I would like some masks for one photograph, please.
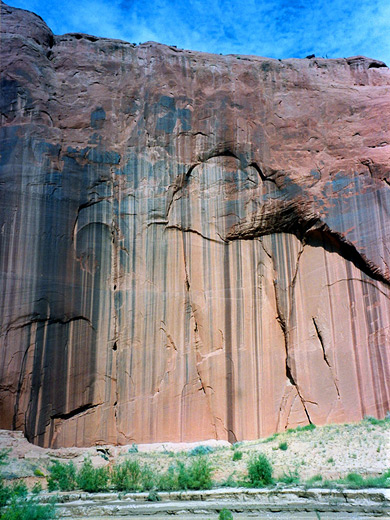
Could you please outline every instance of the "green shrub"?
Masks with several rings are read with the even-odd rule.
[[[297,470],[291,471],[291,470],[287,473],[285,472],[279,479],[279,481],[285,484],[299,484],[300,480],[300,478]]]
[[[354,473],[349,473],[346,478],[346,481],[351,484],[359,486],[359,487],[363,485],[364,481],[364,479],[361,475]]]
[[[36,482],[33,487],[31,491],[34,495],[40,494],[42,490],[42,486],[40,482]]]
[[[12,496],[18,497],[22,497],[22,498],[26,497],[28,493],[28,489],[27,486],[24,481],[20,481],[13,484],[11,488],[11,492]]]
[[[341,490],[342,488],[342,487],[339,480],[323,480],[321,486],[322,488],[333,489]]]
[[[233,472],[223,481],[219,483],[219,486],[222,487],[237,487],[238,485],[238,484],[234,477],[235,476],[235,472]]]
[[[140,489],[141,473],[141,468],[139,463],[135,460],[127,460],[120,464],[116,464],[113,468],[111,477],[111,481],[114,488],[118,491],[136,491]]]
[[[197,456],[201,455],[202,456],[207,455],[213,452],[214,451],[212,447],[203,445],[199,445],[191,450],[189,453],[190,456]]]
[[[109,473],[108,469],[104,467],[94,468],[90,459],[86,459],[80,469],[77,473],[76,480],[78,488],[87,492],[98,492],[108,490]]]
[[[195,490],[210,489],[212,486],[212,478],[211,480],[212,469],[211,465],[205,457],[200,456],[186,465],[181,462],[176,463],[178,472],[177,478],[177,482],[179,489],[190,489]]]
[[[145,464],[145,465],[141,467],[140,485],[140,489],[143,491],[149,491],[155,488],[157,479],[156,476],[151,468]]]
[[[361,475],[354,473],[349,473],[345,478],[337,480],[331,480],[323,481],[321,474],[313,477],[306,482],[306,487],[316,483],[321,485],[321,487],[330,488],[342,489],[343,485],[353,489],[370,488],[390,488],[390,470],[388,470],[383,474],[376,477],[364,477]]]
[[[316,425],[312,423],[309,424],[305,426],[301,427],[301,431],[312,431],[316,429]],[[299,428],[298,426],[298,430],[299,432]]]
[[[233,515],[231,511],[225,508],[221,510],[218,517],[218,520],[233,520]]]
[[[303,431],[313,431],[316,427],[316,425],[312,423],[309,424],[304,426],[298,426],[295,428],[291,428],[287,430],[287,433],[293,433]]]
[[[280,450],[285,451],[288,449],[288,445],[287,442],[281,442],[278,447]]]
[[[43,477],[45,476],[43,472],[38,468],[35,468],[34,471],[34,475],[38,477]]]
[[[18,482],[11,486],[5,486],[2,478],[0,475],[0,520],[47,520],[55,518],[55,509],[53,503],[42,505],[39,504],[36,496],[40,491],[39,487],[33,490],[34,497],[28,497],[27,485],[23,482]],[[0,450],[0,464],[6,463],[9,450]]]
[[[50,520],[55,518],[55,509],[54,504],[48,504],[42,505],[37,502],[37,498],[23,498],[13,495],[8,502],[7,507],[0,509],[0,520]]]
[[[176,467],[172,464],[165,473],[161,474],[158,478],[157,484],[157,488],[161,491],[173,491],[179,489],[177,477]]]
[[[50,491],[58,490],[63,491],[70,491],[75,490],[77,486],[76,477],[76,468],[73,462],[71,461],[68,463],[62,463],[58,461],[54,461],[54,463],[49,467],[50,475],[47,479],[49,492]]]
[[[349,487],[354,488],[390,488],[390,470],[387,470],[383,475],[376,477],[367,477],[365,478],[361,475],[354,473],[349,473],[346,478],[339,481],[341,483],[345,484]]]
[[[311,486],[317,484],[319,484],[323,479],[322,475],[318,474],[311,477],[311,478],[307,480],[306,484],[307,486]]]
[[[2,509],[6,504],[10,498],[11,496],[11,490],[9,487],[5,486],[4,485],[2,479],[0,481],[0,512]]]
[[[233,454],[233,461],[238,461],[242,459],[243,453],[241,451],[237,450],[235,450]]]
[[[9,448],[4,448],[0,449],[0,465],[3,465],[7,464],[8,458],[8,454],[10,453],[11,449]]]
[[[364,418],[364,422],[374,425],[384,426],[389,424],[390,416],[389,412],[384,419],[378,419],[372,416],[365,416]]]
[[[256,487],[262,487],[270,484],[273,482],[272,475],[272,465],[264,454],[260,454],[257,456],[252,457],[248,463],[248,477],[250,484]]]
[[[128,449],[128,453],[138,453],[138,445],[136,443],[132,443],[132,446]]]
[[[377,477],[370,477],[366,478],[364,482],[364,486],[370,488],[390,488],[390,470],[389,470],[382,475]]]
[[[264,439],[262,442],[265,443],[271,442],[276,439],[279,435],[278,433],[275,433],[270,436]]]
[[[161,498],[157,492],[158,491],[153,490],[149,492],[147,499],[147,501],[154,502],[161,501]]]
[[[157,487],[158,479],[150,467],[146,465],[140,465],[137,460],[126,460],[125,462],[114,465],[111,475],[111,482],[114,488],[118,491],[123,491],[127,492],[132,491],[148,491]]]

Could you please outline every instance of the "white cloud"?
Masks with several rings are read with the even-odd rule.
[[[206,4],[205,0],[107,0],[67,0],[59,3],[42,0],[10,0],[12,5],[35,11],[42,16],[55,33],[74,32],[84,32],[100,36],[118,38],[137,43],[152,40],[185,48],[220,53],[255,54],[277,58],[302,57],[312,52],[319,56],[338,57],[363,54],[390,62],[390,3],[386,0],[362,0],[350,3],[343,0],[313,0],[309,2],[302,0],[209,0]]]

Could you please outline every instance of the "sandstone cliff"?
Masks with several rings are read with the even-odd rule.
[[[360,420],[365,415],[383,416],[390,408],[390,71],[382,62],[362,57],[339,59],[274,60],[252,56],[220,56],[182,50],[150,42],[140,45],[79,34],[56,35],[34,14],[1,4],[1,72],[0,283],[0,428],[24,429],[28,439],[43,446],[217,439],[252,439],[299,424]]]

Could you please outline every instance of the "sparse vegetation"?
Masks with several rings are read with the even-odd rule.
[[[294,484],[296,485],[300,483],[300,478],[297,470],[291,471],[292,470],[289,471],[284,473],[278,480],[282,483],[289,485]]]
[[[390,469],[381,475],[376,477],[365,477],[356,473],[348,473],[345,478],[329,480],[324,480],[321,475],[316,475],[309,479],[305,484],[306,487],[312,487],[312,486],[328,488],[341,488],[346,487],[352,489],[377,488],[390,488]]]
[[[260,454],[251,458],[248,464],[248,477],[250,484],[256,487],[263,487],[272,484],[273,481],[272,476],[272,468],[271,464],[268,459],[264,454]]]
[[[390,469],[384,473],[380,476],[376,477],[363,477],[362,475],[354,473],[349,473],[344,479],[340,479],[337,483],[343,484],[351,488],[357,489],[364,488],[390,488]]]
[[[58,490],[63,491],[70,491],[75,490],[77,486],[76,475],[76,468],[73,462],[63,463],[58,461],[54,461],[51,467],[49,467],[50,475],[47,480],[48,486],[49,491],[54,491]]]
[[[141,483],[142,468],[137,460],[127,460],[122,463],[115,465],[112,471],[111,477],[111,481],[113,486],[115,490],[120,491],[138,491],[142,490]]]
[[[158,478],[147,464],[141,464],[136,460],[127,460],[122,463],[116,464],[113,468],[111,475],[111,482],[114,489],[118,491],[149,491],[155,488]]]
[[[41,489],[37,486],[33,491],[33,496],[28,496],[27,485],[23,482],[17,482],[12,485],[6,486],[2,477],[0,475],[0,520],[49,520],[55,518],[55,509],[53,503],[42,505],[38,503],[38,495]],[[6,464],[9,450],[0,450],[0,465]]]
[[[233,515],[231,511],[225,508],[221,510],[218,517],[219,520],[233,520]]]
[[[385,426],[389,424],[390,420],[390,415],[385,415],[387,416],[383,419],[378,419],[374,417],[370,416],[365,416],[364,420],[365,422],[370,424],[373,425]]]
[[[219,483],[218,484],[219,487],[237,487],[238,484],[236,480],[235,479],[235,472],[233,472],[224,480]]]
[[[191,489],[193,490],[208,489],[212,488],[212,478],[211,480],[212,468],[210,462],[204,457],[200,456],[186,466],[183,462],[178,462],[178,489]]]
[[[307,480],[306,485],[307,487],[316,486],[320,486],[323,479],[322,475],[318,474],[311,477],[311,478]]]
[[[108,489],[109,483],[109,473],[107,467],[94,468],[90,459],[89,458],[84,461],[83,465],[77,473],[76,480],[78,488],[88,492],[95,492],[104,491]]]
[[[312,423],[309,424],[304,426],[298,426],[295,428],[291,428],[287,430],[287,433],[294,433],[304,431],[313,431],[316,427],[316,425]]]
[[[279,435],[279,433],[275,433],[270,436],[262,440],[264,441],[262,441],[263,443],[267,443],[271,442],[276,439]]]
[[[199,445],[191,450],[189,453],[190,456],[202,456],[207,455],[213,452],[214,451],[212,447],[211,446],[203,445]]]
[[[55,518],[55,508],[53,504],[48,504],[42,505],[38,503],[38,499],[35,497],[21,497],[14,494],[11,492],[7,504],[0,509],[0,520],[47,520]]]
[[[147,501],[152,502],[162,501],[161,500],[161,498],[156,490],[151,490],[148,495],[147,500]]]
[[[243,455],[242,451],[236,450],[235,450],[233,454],[232,460],[234,461],[238,461],[242,459]]]
[[[206,456],[197,456],[186,463],[178,460],[168,468],[168,470],[159,474],[149,466],[141,463],[135,459],[128,459],[113,466],[110,472],[107,467],[94,468],[90,459],[86,459],[81,467],[77,472],[73,463],[61,463],[57,461],[49,469],[51,474],[48,478],[48,486],[50,490],[72,491],[77,488],[89,492],[99,492],[111,489],[121,492],[152,491],[165,491],[195,489],[193,490],[208,489],[212,488],[212,467]]]
[[[160,475],[158,479],[157,488],[161,491],[166,491],[177,490],[178,488],[177,475],[176,466],[173,464],[169,466],[168,470]]]
[[[30,466],[31,474],[39,480],[32,491],[37,496],[42,488],[41,483],[45,474],[49,473],[47,480],[49,490],[71,491],[78,489],[89,492],[114,490],[120,493],[147,491],[147,501],[158,501],[162,491],[200,490],[215,487],[262,487],[274,485],[299,485],[331,488],[390,488],[390,471],[383,463],[387,453],[387,435],[390,428],[390,421],[366,418],[359,423],[318,427],[308,425],[272,435],[268,439],[236,443],[231,448],[225,447],[212,448],[204,444],[188,451],[139,452],[136,445],[123,449],[114,462],[112,451],[98,447],[94,453],[90,448],[84,461],[79,456],[72,461],[41,461]],[[38,505],[32,493],[28,494],[25,485],[21,483],[5,486],[1,480],[0,493],[0,508],[8,504],[7,515],[11,511],[10,506],[30,507],[29,518],[35,518],[32,506]],[[0,452],[0,461],[5,459],[7,454],[4,450]],[[106,455],[106,463],[99,457],[102,453]],[[370,457],[366,456],[367,446],[370,446]],[[103,467],[94,467],[94,462]]]

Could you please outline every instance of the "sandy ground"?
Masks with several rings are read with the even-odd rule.
[[[190,450],[199,445],[210,446],[214,449],[208,456],[214,469],[213,480],[221,484],[230,477],[239,480],[246,476],[247,463],[251,456],[260,452],[266,454],[273,466],[275,478],[287,473],[297,473],[303,482],[316,475],[322,475],[324,480],[343,477],[351,472],[367,476],[379,475],[390,468],[390,420],[382,421],[377,425],[366,420],[359,423],[318,427],[311,431],[299,431],[282,433],[273,438],[242,442],[232,447],[228,442],[214,440],[188,444],[163,443],[137,446],[138,452],[132,453],[134,446],[98,446],[87,448],[79,448],[45,449],[29,444],[21,432],[11,432],[0,429],[0,448],[10,449],[8,464],[1,469],[5,478],[25,478],[29,486],[38,481],[45,487],[48,468],[53,460],[73,460],[77,465],[81,465],[85,457],[89,456],[95,466],[111,465],[126,458],[137,458],[140,463],[146,463],[156,471],[164,471],[176,460],[190,460]],[[233,455],[236,450],[242,452],[242,460],[233,461]],[[287,450],[280,449],[281,443],[287,443]]]

